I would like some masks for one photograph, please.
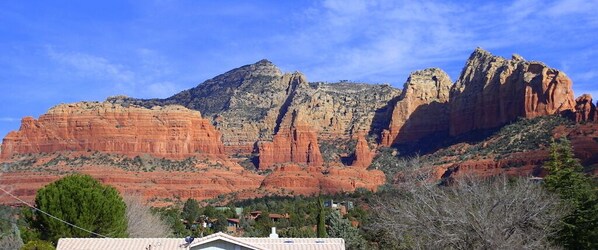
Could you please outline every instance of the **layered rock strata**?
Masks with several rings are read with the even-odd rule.
[[[275,136],[272,142],[261,142],[258,144],[259,164],[259,169],[267,169],[278,163],[294,163],[305,164],[311,166],[322,166],[323,160],[318,143],[318,135],[315,131],[304,119],[300,111],[295,110],[284,117],[281,128]]]
[[[318,167],[301,166],[290,164],[289,165],[279,166],[274,169],[272,174],[266,177],[263,182],[262,187],[268,190],[277,190],[282,189],[291,192],[296,195],[313,195],[321,193],[328,193],[351,192],[358,188],[363,188],[374,191],[385,182],[385,177],[383,172],[379,170],[366,170],[361,168],[347,167],[332,167],[325,170]]]
[[[6,159],[15,154],[42,153],[50,153],[60,151],[96,151],[129,155],[136,155],[149,154],[157,157],[180,158],[197,155],[214,156],[221,156],[225,153],[221,138],[221,133],[215,129],[207,119],[203,119],[198,111],[190,110],[181,106],[175,106],[157,107],[150,109],[132,106],[126,107],[118,104],[91,102],[82,102],[71,104],[63,104],[52,108],[45,114],[36,119],[29,117],[23,118],[20,130],[10,132],[4,139],[2,145],[2,158]]]
[[[470,56],[459,78],[451,90],[450,99],[450,135],[458,135],[479,129],[485,129],[498,127],[514,120],[518,117],[530,118],[539,116],[556,114],[574,110],[575,102],[571,85],[571,80],[561,71],[551,68],[540,62],[525,61],[522,57],[515,55],[509,60],[493,55],[488,52],[478,48]]]
[[[390,146],[396,143],[402,143],[416,141],[424,137],[437,133],[447,133],[449,128],[448,104],[449,94],[452,83],[449,76],[443,71],[437,68],[431,68],[411,73],[405,84],[400,97],[393,109],[388,130],[383,131],[381,143],[385,146]]]

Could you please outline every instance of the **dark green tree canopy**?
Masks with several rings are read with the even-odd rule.
[[[547,189],[558,194],[563,201],[568,205],[572,207],[572,211],[564,219],[556,241],[568,249],[598,249],[598,186],[595,180],[583,173],[583,168],[579,162],[575,157],[569,141],[565,138],[562,138],[557,141],[553,141],[551,145],[550,156],[550,160],[546,162],[544,167],[550,172],[544,179],[544,184]]]
[[[184,204],[181,216],[183,219],[188,221],[189,225],[190,225],[196,222],[199,218],[201,212],[200,209],[199,205],[197,201],[191,198],[189,198]]]
[[[63,178],[46,186],[38,191],[36,197],[35,201],[37,208],[68,222],[95,233],[109,237],[126,237],[127,221],[125,214],[125,210],[126,206],[118,192],[115,188],[102,184],[90,176],[86,175],[75,174]],[[38,211],[36,211],[34,220],[37,227],[42,234],[42,238],[55,242],[62,237],[98,237],[96,235],[71,226]]]

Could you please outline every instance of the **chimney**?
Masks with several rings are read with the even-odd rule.
[[[268,236],[271,238],[278,238],[278,234],[276,232],[276,227],[272,227],[271,230],[271,234]]]

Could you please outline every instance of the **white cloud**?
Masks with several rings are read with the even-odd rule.
[[[134,78],[134,73],[126,69],[123,65],[112,63],[105,58],[88,54],[75,52],[73,53],[68,53],[55,51],[52,47],[48,47],[48,55],[53,59],[59,62],[70,66],[81,74],[89,76],[112,80],[125,83],[131,82]]]
[[[145,96],[149,96],[159,98],[165,98],[171,96],[176,93],[181,91],[180,86],[177,85],[171,82],[158,82],[156,83],[152,83],[147,86],[143,92],[144,97]]]
[[[20,120],[20,119],[12,117],[0,117],[0,122],[19,122]]]
[[[519,0],[510,2],[478,2],[472,3],[465,1],[402,1],[380,0],[358,1],[328,0],[305,11],[298,19],[303,20],[301,28],[289,36],[280,38],[284,42],[291,43],[290,50],[281,53],[291,53],[302,61],[310,61],[307,66],[301,66],[311,80],[335,80],[339,77],[345,79],[370,81],[399,82],[404,81],[409,71],[422,68],[462,63],[470,52],[478,45],[493,52],[508,48],[510,53],[523,53],[512,48],[522,47],[535,49],[544,48],[549,51],[555,48],[584,46],[583,42],[590,39],[591,34],[584,34],[572,29],[578,26],[579,20],[595,21],[596,16],[589,11],[598,8],[596,1],[583,1],[569,0],[559,1]],[[576,14],[566,18],[560,17],[567,14]],[[452,78],[458,77],[452,72]]]
[[[107,89],[105,94],[112,95],[118,95],[122,94],[134,97],[147,98],[162,98],[167,97],[181,90],[179,86],[171,82],[163,79],[175,72],[165,59],[156,51],[144,48],[141,48],[132,53],[133,60],[129,60],[129,64],[125,65],[113,62],[106,58],[87,53],[75,52],[63,52],[57,51],[51,47],[48,47],[47,52],[48,56],[57,62],[65,66],[76,74],[92,82],[100,82],[103,87]]]
[[[559,16],[575,14],[590,14],[595,17],[595,12],[598,7],[598,1],[592,0],[563,0],[561,1],[557,1],[548,8],[547,14],[555,16]]]

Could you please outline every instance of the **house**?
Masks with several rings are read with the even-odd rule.
[[[290,217],[288,213],[283,214],[279,214],[271,213],[273,214],[269,214],[269,218],[270,218],[272,222],[279,222],[281,220],[285,219],[289,219]]]
[[[272,222],[278,222],[283,219],[289,219],[290,217],[288,213],[282,214],[277,214],[273,213],[268,215]],[[245,218],[248,220],[255,220],[261,216],[263,212],[259,211],[251,211],[247,217]]]
[[[240,225],[240,220],[238,219],[232,218],[228,218],[227,221],[227,232],[234,233],[239,229]]]
[[[198,250],[202,249],[219,250],[321,250],[345,250],[344,238],[278,238],[274,227],[272,234],[267,238],[259,238],[235,237],[221,232],[193,240],[190,244],[183,239],[179,238],[62,238],[58,240],[57,250],[89,250],[112,249],[116,250],[141,249],[149,250],[170,249],[177,249]]]
[[[325,200],[323,204],[325,208],[326,207],[339,211],[341,215],[344,215],[348,213],[348,211],[353,209],[354,207],[354,203],[351,201],[345,201],[337,202],[333,200],[327,200],[326,202]]]
[[[260,211],[252,211],[248,214],[250,215],[246,218],[250,220],[255,220],[260,216],[262,212]]]

